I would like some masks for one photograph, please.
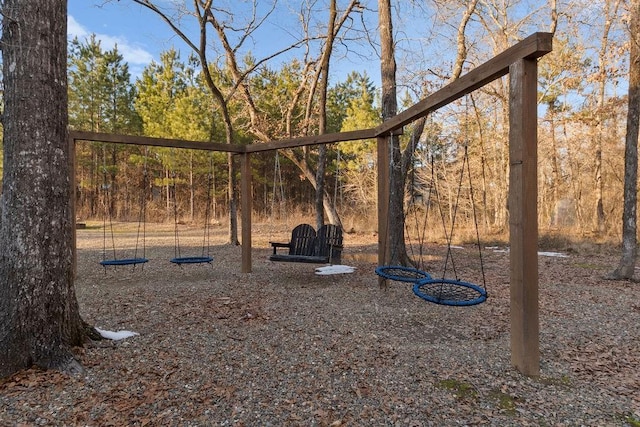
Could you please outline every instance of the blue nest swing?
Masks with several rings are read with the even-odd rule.
[[[142,258],[128,258],[118,259],[106,260],[100,261],[100,264],[105,267],[110,266],[121,266],[142,264],[146,263],[150,260],[140,257]]]
[[[417,282],[413,287],[413,291],[415,295],[427,301],[441,305],[456,306],[470,306],[479,304],[487,300],[487,293],[485,289],[475,284],[455,279],[443,279],[424,279]]]
[[[412,283],[416,283],[425,279],[431,279],[431,276],[427,273],[416,268],[403,266],[378,266],[375,270],[376,274],[379,276],[389,280]]]
[[[170,262],[178,265],[187,264],[211,263],[213,261],[213,257],[209,256],[191,256],[187,257],[175,257],[169,260]]]

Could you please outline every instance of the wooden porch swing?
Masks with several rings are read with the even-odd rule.
[[[332,224],[326,224],[320,227],[317,233],[311,225],[307,224],[301,224],[292,229],[291,239],[288,243],[270,242],[273,249],[273,254],[269,257],[269,261],[286,262],[313,263],[320,264],[339,264],[341,261],[341,255],[343,247],[343,235],[340,227]],[[287,248],[289,252],[285,254],[277,252],[277,248]]]

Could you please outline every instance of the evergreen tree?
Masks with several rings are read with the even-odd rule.
[[[344,171],[343,178],[343,185],[346,195],[360,212],[369,212],[375,208],[377,199],[376,186],[376,140],[359,140],[344,142],[338,144],[342,159],[338,167]],[[366,75],[352,73],[344,83],[337,86],[337,90],[333,92],[341,103],[348,103],[348,107],[344,111],[340,131],[349,131],[376,127],[381,123],[380,109],[374,105],[374,87]],[[342,111],[337,108],[332,111]],[[337,115],[333,115],[335,120]]]
[[[70,42],[67,63],[68,72],[69,124],[71,129],[87,131],[123,134],[139,134],[141,129],[141,123],[133,104],[136,94],[134,86],[130,82],[131,77],[128,66],[116,47],[104,52],[94,33],[84,43],[77,38]],[[126,179],[127,167],[119,167],[120,156],[126,158],[132,149],[111,144],[107,146],[99,143],[81,143],[77,148],[77,178],[79,183],[77,207],[80,212],[84,211],[91,217],[99,214],[98,202],[101,195],[101,189],[106,187],[108,180],[113,194],[119,189],[121,183],[131,181]],[[131,187],[125,195],[125,205],[130,205],[130,199],[137,190]],[[110,206],[111,212],[115,211],[115,204]],[[117,200],[112,197],[112,204]]]
[[[376,88],[366,72],[362,74],[354,71],[349,74],[345,81],[337,84],[329,90],[327,110],[328,116],[328,132],[340,132],[343,128],[343,123],[348,115],[348,109],[356,98],[364,99],[366,93],[369,102],[369,106],[373,106]],[[353,130],[358,128],[348,127]]]
[[[172,49],[161,53],[159,63],[153,62],[145,68],[140,79],[136,83],[138,94],[135,105],[142,119],[144,132],[147,136],[200,141],[209,141],[216,138],[213,127],[212,100],[199,74],[192,65],[182,62],[177,51]],[[189,215],[192,220],[195,215],[195,188],[198,174],[208,174],[210,170],[209,154],[197,151],[186,150],[156,149],[164,168],[163,178],[155,182],[165,187],[167,215],[171,214],[178,199],[171,200],[172,187],[178,198],[180,188],[187,184],[189,189]],[[225,157],[218,153],[215,157],[219,163]]]
[[[139,132],[141,123],[133,104],[136,94],[135,88],[130,82],[131,77],[128,66],[116,47],[109,51],[103,51],[99,42],[93,33],[86,42],[81,42],[76,38],[70,43],[68,57],[69,107],[69,124],[72,129],[99,132],[135,134]]]

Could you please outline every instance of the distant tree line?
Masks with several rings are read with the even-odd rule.
[[[411,50],[410,38],[397,30],[396,39],[398,63],[398,97],[400,110],[445,84],[449,79],[502,51],[532,30],[554,31],[554,51],[540,62],[539,224],[543,228],[605,236],[619,232],[623,178],[628,34],[629,2],[609,0],[595,4],[540,2],[534,13],[525,14],[519,1],[505,8],[492,7],[492,2],[437,2],[430,6],[409,5],[393,17],[397,26],[429,16],[433,23],[433,38],[459,56],[444,55],[438,61]],[[119,49],[104,50],[95,36],[69,43],[69,123],[71,129],[173,138],[225,142],[230,128],[234,143],[244,144],[311,134],[371,127],[381,122],[380,92],[367,74],[354,72],[342,81],[329,84],[323,102],[327,114],[320,114],[317,65],[323,50],[312,57],[301,55],[275,66],[250,54],[240,58],[221,48],[222,60],[211,61],[204,74],[198,49],[183,57],[175,50],[164,51],[158,62],[150,63],[134,82]],[[226,154],[81,142],[77,148],[77,209],[82,218],[100,218],[107,212],[122,221],[136,217],[143,195],[150,221],[172,220],[176,210],[181,221],[199,221],[205,210],[203,204],[210,202],[216,219],[225,220],[231,210],[230,179],[239,177]],[[415,148],[405,172],[406,202],[425,201],[437,186],[439,208],[450,213],[454,207],[455,178],[465,152],[469,155],[481,226],[492,232],[503,233],[507,224],[508,149],[507,84],[503,79],[407,129],[398,140],[403,149],[412,144]],[[323,191],[336,214],[357,226],[351,219],[375,215],[375,141],[360,141],[329,146],[323,158],[317,147],[252,156],[254,213],[261,217],[283,217],[287,211],[313,215],[318,177],[323,177]],[[361,49],[365,38],[377,38],[364,18],[362,27],[343,30]],[[342,16],[367,15],[368,9],[350,3],[337,10],[332,22],[339,23]],[[464,218],[470,218],[471,207],[469,202],[460,203]],[[424,206],[406,204],[405,212],[428,208],[431,200]],[[298,45],[312,42],[313,34],[302,34]],[[224,40],[225,22],[219,21],[218,39]],[[217,88],[224,100],[224,109],[211,87]],[[321,163],[327,166],[318,176],[317,170]],[[433,39],[422,39],[422,43],[433,45]]]
[[[130,71],[116,47],[105,52],[94,36],[84,41],[71,41],[69,56],[69,121],[70,129],[202,141],[224,141],[224,132],[220,125],[221,119],[194,63],[192,58],[183,62],[175,49],[162,53],[159,63],[152,62],[135,82],[131,82]],[[77,213],[84,218],[100,218],[106,213],[119,220],[137,218],[142,193],[150,220],[159,221],[172,220],[177,205],[180,221],[202,221],[205,210],[204,203],[211,202],[215,218],[224,218],[228,213],[228,183],[226,154],[192,150],[130,146],[91,142],[80,142],[77,147]],[[258,216],[278,218],[295,211],[312,215],[314,196],[313,189],[287,157],[271,152],[253,156],[254,207]],[[375,89],[367,74],[351,73],[346,80],[328,90],[328,128],[333,132],[360,126],[372,126],[379,123]],[[356,208],[361,189],[352,189],[345,181],[353,172],[371,167],[371,156],[360,152],[374,150],[372,144],[352,143],[330,149],[326,183],[341,206]],[[278,106],[286,102],[300,86],[298,65],[295,61],[280,71],[264,69],[251,79],[256,101],[269,115],[274,132],[280,133],[283,118]],[[241,143],[252,143],[251,134],[240,130],[248,119],[242,116],[242,102],[231,105],[237,117],[237,140]]]

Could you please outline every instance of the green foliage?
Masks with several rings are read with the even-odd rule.
[[[147,136],[208,142],[216,137],[213,126],[215,116],[212,99],[201,79],[200,74],[196,72],[192,60],[187,64],[181,61],[178,52],[172,49],[161,54],[159,63],[153,62],[143,70],[142,76],[136,83],[138,94],[135,105],[142,119],[144,132]],[[185,150],[154,149],[163,165],[174,172],[185,171],[197,172],[209,168],[209,153]],[[217,159],[222,160],[223,156],[217,154]]]
[[[72,129],[113,133],[138,134],[141,130],[140,121],[133,104],[136,94],[135,88],[131,85],[129,69],[116,47],[109,51],[104,52],[94,34],[85,42],[81,42],[76,38],[69,44],[68,67],[69,124]]]
[[[69,43],[68,64],[68,103],[69,125],[71,129],[89,131],[122,134],[139,134],[141,130],[141,122],[133,104],[136,94],[135,88],[131,83],[129,70],[117,48],[104,52],[99,42],[93,34],[90,38],[83,42],[76,38]],[[79,143],[76,148],[78,169],[77,178],[79,185],[79,203],[81,211],[83,204],[90,206],[88,214],[92,216],[98,215],[99,200],[106,188],[116,189],[128,181],[127,172],[135,176],[137,171],[120,164],[122,159],[121,153],[131,149],[122,146],[93,143]],[[115,178],[121,173],[120,179]]]
[[[349,102],[342,120],[340,131],[348,131],[376,127],[381,121],[380,109],[374,105],[372,85],[367,76],[362,76],[352,73],[345,84],[339,86],[336,92],[340,94],[340,103]],[[352,171],[361,171],[372,168],[375,163],[376,140],[359,140],[355,141],[341,142],[338,146],[345,160],[342,168]]]
[[[327,99],[327,111],[328,121],[327,132],[339,132],[343,130],[344,124],[349,115],[348,109],[351,107],[354,100],[367,98],[370,102],[367,108],[373,107],[373,101],[375,97],[375,87],[366,73],[362,74],[353,72],[348,75],[346,80],[329,89]],[[377,112],[378,116],[381,114]]]

